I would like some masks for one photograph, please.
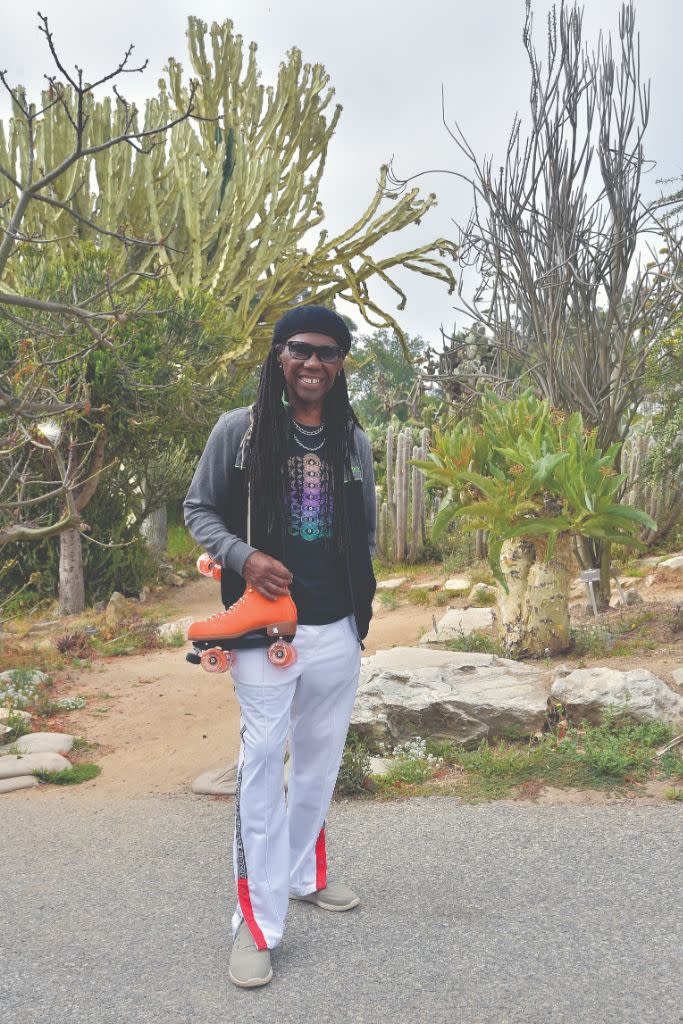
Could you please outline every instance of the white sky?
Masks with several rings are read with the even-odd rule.
[[[126,94],[138,100],[153,91],[166,58],[172,54],[187,66],[185,32],[188,13],[210,21],[230,17],[247,42],[255,39],[264,81],[269,82],[288,47],[299,46],[306,61],[324,63],[344,111],[330,150],[321,194],[331,232],[347,227],[370,201],[380,165],[393,155],[397,171],[404,176],[436,166],[466,171],[466,163],[441,124],[441,87],[445,89],[448,116],[458,119],[476,152],[503,155],[514,112],[525,114],[529,78],[521,41],[524,0],[348,0],[343,4],[307,0],[234,0],[229,4],[208,0],[87,0],[36,0],[36,5],[48,17],[66,64],[80,63],[90,79],[114,66],[131,41],[138,59],[150,58],[146,75],[126,81]],[[656,193],[655,178],[681,175],[680,43],[683,38],[683,4],[678,0],[637,0],[636,10],[641,39],[643,76],[652,79],[652,112],[646,141],[648,157],[657,162],[646,187]],[[33,5],[1,0],[0,67],[8,69],[10,82],[25,84],[36,97],[49,63]],[[416,228],[396,236],[388,245],[401,250],[439,236],[455,237],[452,219],[465,222],[471,202],[467,188],[448,176],[432,176],[421,180],[425,193],[436,191],[440,205]],[[404,272],[399,281],[409,297],[405,312],[397,315],[405,329],[437,343],[440,323],[451,328],[456,315],[444,285]],[[585,0],[584,36],[592,42],[600,29],[616,31],[620,3],[616,0]],[[534,0],[536,44],[542,52],[548,0]],[[392,303],[384,289],[375,286],[375,295]],[[7,116],[6,104],[0,100],[0,115]]]

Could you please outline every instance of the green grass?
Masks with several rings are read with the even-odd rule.
[[[475,605],[479,607],[495,606],[497,599],[497,595],[491,591],[486,590],[480,585],[475,589],[473,589],[471,601]]]
[[[408,603],[419,606],[428,606],[431,602],[431,591],[427,589],[410,589],[407,594]]]
[[[391,590],[382,590],[377,592],[377,599],[383,608],[390,610],[397,608],[399,603],[397,594]]]
[[[185,526],[181,525],[175,525],[168,528],[167,558],[177,568],[194,567],[197,558],[202,552],[200,547],[192,538]]]
[[[645,650],[655,650],[660,646],[660,642],[646,636],[644,628],[657,617],[654,611],[640,611],[614,619],[607,623],[588,623],[575,626],[571,631],[573,653],[580,656],[597,657],[609,657],[626,656],[635,652]]]
[[[580,728],[569,726],[564,736],[550,729],[540,736],[525,737],[520,727],[509,727],[505,736],[492,741],[483,741],[470,751],[451,740],[427,739],[404,744],[395,751],[394,759],[385,775],[359,782],[354,792],[367,794],[369,789],[381,798],[437,793],[454,793],[471,802],[507,798],[525,784],[602,791],[618,791],[641,784],[654,777],[669,779],[675,784],[665,795],[668,800],[683,800],[683,757],[678,747],[657,759],[656,750],[672,739],[672,727],[662,722],[636,723],[619,710],[605,709],[599,727],[582,722]],[[367,747],[355,736],[353,743],[353,757],[367,757]],[[458,768],[457,776],[449,771]]]
[[[58,772],[44,771],[38,769],[33,771],[32,774],[42,781],[59,785],[73,785],[88,781],[97,777],[101,772],[101,767],[92,763],[75,764],[70,768]]]
[[[468,634],[462,633],[454,639],[446,641],[445,645],[449,650],[470,653],[483,653],[496,655],[501,657],[505,657],[505,653],[502,647],[493,637],[486,633],[479,631],[475,631]]]

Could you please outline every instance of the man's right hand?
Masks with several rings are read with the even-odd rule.
[[[244,564],[242,574],[249,585],[263,595],[273,600],[289,593],[289,587],[293,578],[292,573],[278,560],[261,552],[257,551],[249,555]]]

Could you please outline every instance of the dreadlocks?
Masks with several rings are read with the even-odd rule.
[[[289,416],[281,398],[286,395],[284,381],[278,366],[276,349],[272,346],[263,365],[255,406],[253,426],[249,444],[248,467],[253,517],[266,524],[268,533],[283,530],[288,522],[289,508],[288,496]],[[331,470],[332,494],[325,497],[332,502],[335,547],[339,554],[343,553],[349,526],[343,496],[343,485],[346,474],[351,478],[351,439],[354,425],[360,427],[360,423],[350,405],[345,374],[343,369],[322,402],[326,439],[326,459]]]

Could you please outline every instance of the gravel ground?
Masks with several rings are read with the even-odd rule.
[[[275,978],[265,990],[239,991],[227,981],[230,917],[234,900],[229,851],[233,809],[230,802],[191,797],[142,797],[105,804],[83,800],[75,791],[3,797],[0,842],[4,887],[0,908],[0,1015],[4,1024],[42,1024],[68,1018],[81,1024],[178,1024],[374,1022],[409,1024],[673,1024],[683,1021],[680,807],[557,807],[507,802],[471,806],[451,798],[419,799],[401,803],[342,803],[334,805],[328,820],[331,872],[353,884],[363,896],[363,907],[348,914],[330,914],[302,904],[292,904],[284,942],[273,955]]]

